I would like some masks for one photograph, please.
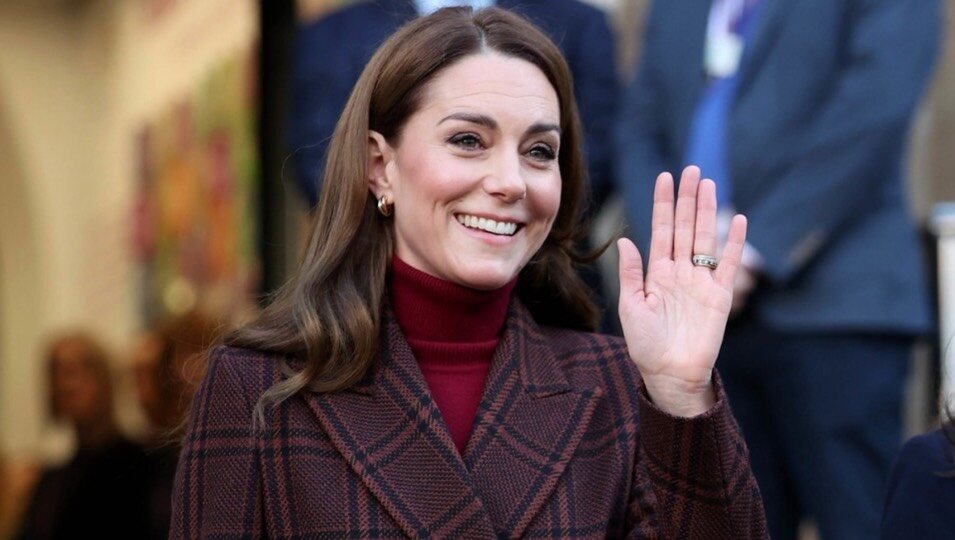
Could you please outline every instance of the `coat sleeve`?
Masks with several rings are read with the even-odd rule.
[[[761,496],[749,465],[748,452],[717,376],[713,381],[717,388],[718,401],[711,410],[699,416],[687,419],[670,416],[652,404],[641,381],[639,390],[640,436],[639,454],[629,497],[627,517],[630,538],[741,539],[757,539],[768,538]]]
[[[932,69],[938,46],[939,8],[937,0],[857,0],[849,14],[844,63],[829,91],[801,129],[793,128],[786,141],[777,141],[773,146],[781,149],[765,192],[746,212],[750,222],[748,240],[762,255],[766,277],[778,283],[785,283],[812,259],[840,229],[877,204],[884,178],[895,178],[898,171],[887,171],[881,157],[896,152]]]
[[[220,347],[213,352],[205,375],[193,400],[173,488],[170,538],[248,538],[261,536],[261,491],[258,467],[259,449],[253,425],[253,407],[257,399],[248,390],[238,368],[247,359],[237,355],[234,350]]]

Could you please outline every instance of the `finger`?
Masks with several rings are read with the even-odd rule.
[[[685,168],[681,176],[674,219],[673,260],[689,262],[693,246],[693,238],[695,230],[696,204],[700,173],[699,167],[690,166]]]
[[[697,195],[696,219],[694,241],[692,254],[703,254],[715,256],[717,244],[716,235],[717,209],[716,186],[712,179],[703,179],[700,184]]]
[[[637,295],[643,295],[644,279],[643,266],[641,257],[638,249],[632,241],[625,238],[620,238],[617,243],[619,262],[620,296],[621,300]]]
[[[649,262],[660,259],[670,260],[672,256],[673,235],[674,187],[673,178],[671,174],[664,172],[657,177],[654,192],[651,237]]]
[[[744,215],[738,214],[733,217],[731,223],[727,242],[717,268],[714,273],[715,280],[723,287],[732,290],[734,283],[735,276],[739,267],[746,236],[747,220]]]

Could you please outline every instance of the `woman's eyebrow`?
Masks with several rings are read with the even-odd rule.
[[[439,121],[437,125],[449,120],[460,120],[484,126],[490,129],[497,129],[498,125],[496,121],[489,116],[475,113],[460,112],[454,113],[443,118]],[[525,132],[526,135],[532,135],[550,131],[554,131],[559,137],[561,133],[560,125],[549,123],[539,123],[532,124]]]
[[[535,123],[526,130],[526,135],[531,135],[538,134],[549,131],[554,131],[559,137],[561,134],[561,130],[559,125],[547,123]]]
[[[498,125],[497,122],[488,116],[480,114],[462,112],[454,113],[445,117],[439,121],[437,125],[449,120],[460,120],[485,126],[491,129],[496,129]]]

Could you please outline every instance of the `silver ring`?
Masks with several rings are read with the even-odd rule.
[[[715,270],[718,266],[718,262],[717,258],[710,255],[698,254],[694,254],[691,260],[694,266],[700,266]]]

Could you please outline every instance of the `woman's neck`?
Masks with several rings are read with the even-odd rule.
[[[412,267],[395,256],[392,261],[389,283],[392,305],[399,325],[406,336],[411,339],[447,343],[464,343],[494,340],[499,338],[503,328],[511,295],[516,282],[516,278],[501,288],[490,291],[481,291],[439,279]]]

